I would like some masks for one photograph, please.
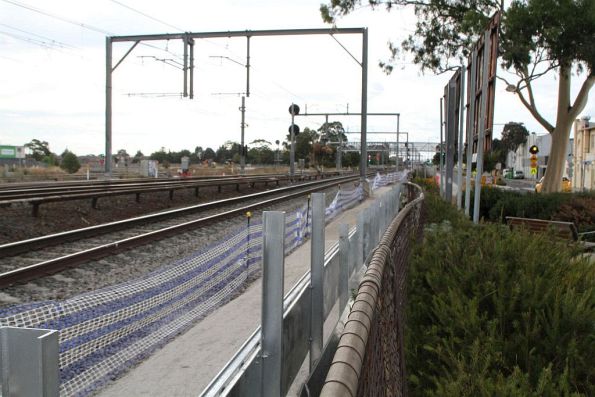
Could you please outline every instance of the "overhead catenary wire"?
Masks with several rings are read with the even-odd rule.
[[[2,26],[28,35],[37,37],[45,41],[48,41],[50,44],[57,45],[63,48],[68,48],[77,49],[77,47],[45,36],[41,35],[25,30],[3,23],[0,23],[0,26]]]
[[[119,1],[115,0],[109,0],[109,1],[136,13],[137,13],[145,17],[154,21],[182,32],[186,31],[185,29],[181,28],[154,17],[146,13],[125,4]]]
[[[18,1],[12,0],[0,0],[4,2],[27,10],[33,12],[70,24],[104,35],[109,36],[114,36],[115,34],[104,29],[85,23],[68,18],[58,15],[49,12],[29,5]],[[142,45],[163,51],[171,54],[179,59],[183,58],[181,56],[170,51],[166,47],[165,49],[151,44],[145,43],[141,43]]]
[[[57,46],[51,42],[49,42],[33,38],[20,35],[13,33],[0,30],[0,34],[10,37],[14,39],[22,41],[48,49],[52,49],[60,51],[64,49],[63,47]]]

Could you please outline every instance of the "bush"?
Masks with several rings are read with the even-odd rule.
[[[572,222],[578,227],[579,231],[589,231],[595,229],[595,193],[577,193],[573,194],[565,193],[527,193],[523,194],[514,191],[483,187],[480,201],[480,217],[488,221],[504,223],[506,216],[513,216],[551,220],[556,220]],[[473,203],[473,190],[470,201]],[[473,214],[473,207],[470,212]]]
[[[77,172],[80,168],[81,166],[79,161],[76,155],[73,153],[69,151],[65,151],[62,156],[62,160],[60,164],[60,168],[71,174]]]
[[[576,256],[576,249],[548,236],[511,232],[503,225],[495,224],[476,226],[465,220],[459,220],[455,227],[426,228],[424,242],[415,248],[410,265],[407,284],[408,291],[406,335],[406,358],[409,386],[412,395],[432,396],[595,396],[595,357],[592,353],[595,340],[595,266],[587,259]],[[441,208],[431,209],[434,200],[427,201],[428,213],[439,213]]]

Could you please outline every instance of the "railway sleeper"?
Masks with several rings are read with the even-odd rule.
[[[172,189],[170,190],[169,191],[169,199],[172,200],[173,200],[174,194],[174,190]]]
[[[135,201],[138,203],[140,203],[140,192],[138,193],[136,193],[135,197],[136,195]]]
[[[240,183],[236,184],[236,191],[239,192],[240,190],[240,184],[238,184]]]
[[[94,209],[98,209],[98,197],[93,197],[92,200],[92,208]]]
[[[33,202],[32,205],[32,216],[34,217],[38,217],[39,215],[39,207],[40,203],[36,202]]]
[[[199,186],[195,187],[195,197],[198,197],[199,195],[199,187],[197,187]]]

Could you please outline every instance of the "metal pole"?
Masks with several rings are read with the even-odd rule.
[[[482,82],[482,92],[480,114],[478,129],[477,165],[476,166],[477,172],[475,178],[473,222],[477,224],[479,221],[479,209],[481,190],[481,179],[483,171],[483,160],[484,148],[485,128],[486,106],[488,94],[489,56],[491,43],[490,36],[490,32],[489,30],[485,32],[484,39]]]
[[[295,141],[293,128],[294,124],[294,119],[295,117],[292,113],[291,117],[290,138],[291,142],[290,149],[290,176],[293,178],[295,171]],[[293,107],[293,102],[292,105]]]
[[[473,144],[473,135],[474,125],[473,120],[475,113],[475,103],[476,93],[475,78],[477,59],[475,51],[472,51],[471,64],[469,78],[469,109],[467,113],[467,121],[466,125],[467,131],[467,155],[466,178],[465,210],[466,216],[470,216],[470,206],[471,184]]]
[[[444,193],[443,162],[443,102],[444,98],[442,96],[440,99],[440,136],[439,159],[439,164],[440,186],[440,193],[441,197],[444,197]]]
[[[6,327],[0,327],[0,392],[2,396],[28,396],[55,397],[59,396],[60,377],[59,372],[59,345],[58,340],[59,332],[55,330],[28,328]]]
[[[362,61],[361,65],[362,71],[362,76],[361,109],[361,148],[360,171],[360,177],[363,184],[365,182],[367,165],[367,90],[368,56],[368,29],[364,27],[362,35]]]
[[[262,304],[262,374],[261,382],[262,395],[268,397],[277,397],[281,396],[282,354],[283,287],[284,283],[284,252],[285,218],[284,212],[276,211],[263,211],[263,261]]]
[[[247,47],[246,66],[246,96],[250,98],[250,36],[246,36],[247,40]]]
[[[105,121],[106,134],[105,153],[105,174],[111,178],[112,174],[111,164],[112,158],[112,44],[111,37],[106,37],[106,98]]]
[[[452,203],[453,184],[454,174],[454,151],[457,134],[455,127],[455,119],[459,116],[455,114],[456,104],[456,87],[455,82],[451,80],[447,85],[446,94],[445,143],[446,147],[445,170],[445,200],[450,203]]]
[[[356,266],[362,265],[365,261],[366,257],[364,247],[364,240],[365,220],[365,216],[364,211],[359,213],[357,221],[357,231],[358,235],[357,244],[357,251]]]
[[[241,113],[241,138],[240,167],[240,171],[241,175],[245,175],[245,161],[246,163],[245,154],[244,140],[245,128],[245,96],[241,96],[241,105],[240,109]]]
[[[312,226],[311,249],[311,323],[310,337],[311,339],[310,350],[310,371],[311,373],[322,355],[323,341],[323,336],[324,314],[323,310],[324,302],[323,284],[324,280],[324,261],[325,239],[325,193],[312,193]]]
[[[339,300],[340,304],[339,308],[339,312],[342,313],[348,302],[348,285],[350,272],[349,269],[349,251],[350,251],[348,234],[349,232],[349,228],[348,224],[339,224],[339,250],[340,260],[339,283]]]
[[[461,67],[461,72],[459,92],[460,97],[459,108],[459,129],[458,152],[458,160],[457,167],[458,165],[457,186],[457,208],[460,209],[462,208],[462,185],[463,181],[462,162],[463,153],[464,137],[464,104],[465,82],[465,76],[466,70],[464,64]]]
[[[396,170],[398,173],[399,167],[399,144],[400,126],[400,114],[398,114],[397,117],[397,148],[396,153],[397,151],[396,162]]]
[[[398,173],[399,167],[399,135],[400,135],[399,131],[397,131],[397,137],[396,141],[397,145],[396,152],[396,170]],[[398,130],[398,126],[397,129]]]
[[[188,89],[187,84],[188,86],[188,38],[186,35],[183,39],[184,52],[183,57],[183,86],[184,84],[183,92],[183,96],[186,97],[188,96]]]
[[[189,41],[190,49],[190,67],[189,80],[190,78],[189,85],[189,98],[193,100],[194,94],[194,78],[193,74],[194,66],[194,39],[190,39]]]

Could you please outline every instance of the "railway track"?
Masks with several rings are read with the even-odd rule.
[[[200,188],[217,187],[220,194],[223,186],[235,185],[237,191],[240,191],[240,185],[249,185],[253,187],[258,183],[267,187],[270,183],[279,186],[281,182],[291,182],[296,180],[315,179],[327,177],[331,174],[312,175],[306,174],[293,177],[286,175],[272,175],[268,174],[236,177],[198,178],[193,177],[180,179],[148,180],[129,182],[125,181],[80,183],[63,183],[55,185],[48,185],[44,184],[35,186],[7,187],[0,190],[0,206],[10,206],[14,204],[30,204],[32,208],[32,215],[36,218],[39,214],[39,208],[42,204],[54,202],[91,199],[91,208],[96,209],[100,198],[128,195],[135,195],[137,203],[141,201],[141,194],[168,191],[170,200],[173,200],[174,192],[178,190],[194,189],[194,195],[198,196]]]
[[[348,176],[316,181],[233,198],[206,203],[81,229],[74,230],[17,242],[0,245],[0,288],[58,272],[66,268],[113,255],[160,240],[173,236],[181,236],[185,232],[199,229],[203,226],[228,218],[245,214],[249,210],[291,200],[314,191],[323,190],[340,184],[358,180],[358,176]]]

